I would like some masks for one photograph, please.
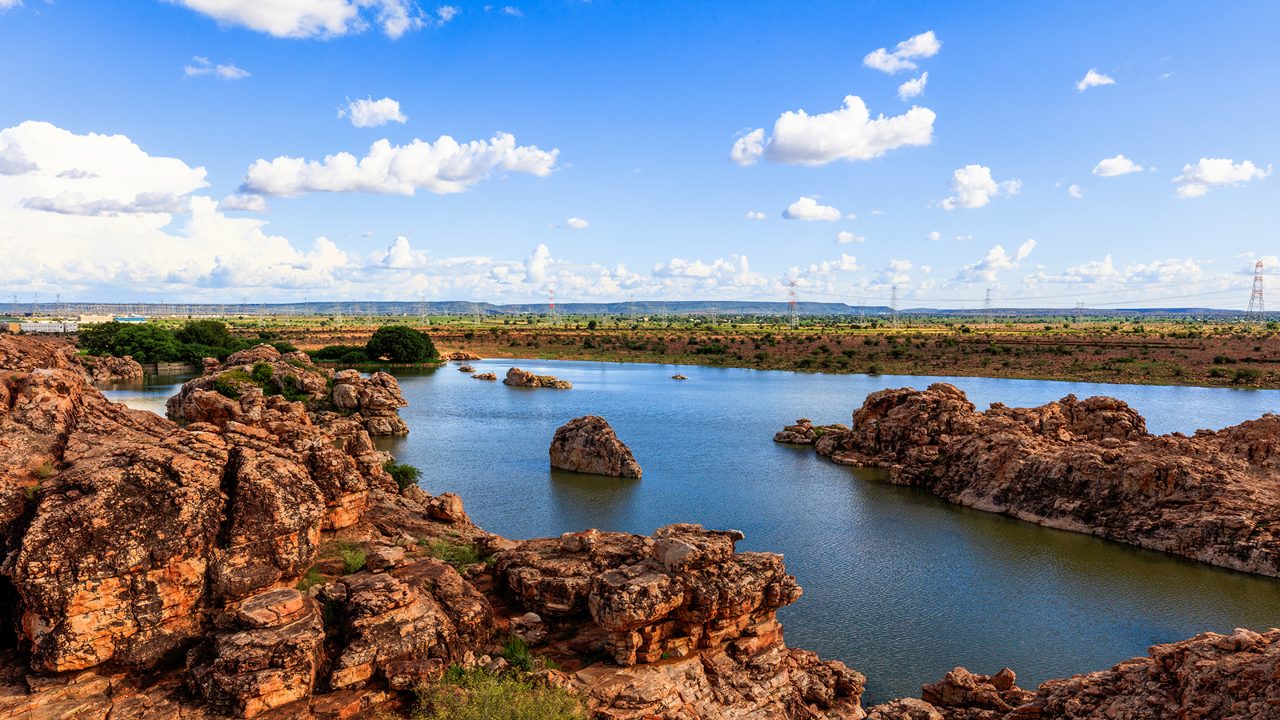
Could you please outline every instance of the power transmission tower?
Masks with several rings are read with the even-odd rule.
[[[892,323],[896,326],[898,322],[898,289],[895,284],[892,288],[890,306],[892,313]]]
[[[984,300],[984,313],[987,325],[991,325],[992,321],[991,289],[987,287]]]
[[[549,289],[549,309],[550,321],[552,325],[557,325],[557,312],[554,287]]]
[[[789,326],[794,329],[798,326],[798,298],[797,281],[793,280],[789,282],[788,300]]]
[[[1263,262],[1260,258],[1255,264],[1255,267],[1252,291],[1247,311],[1247,316],[1250,320],[1261,322],[1264,318],[1263,283],[1263,274],[1264,266]]]
[[[1078,301],[1075,306],[1075,321],[1077,324],[1081,322],[1084,306],[1084,301]]]

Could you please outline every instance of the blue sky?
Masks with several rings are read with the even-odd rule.
[[[793,279],[805,299],[883,304],[896,286],[904,305],[976,306],[990,287],[997,305],[1244,305],[1255,259],[1279,271],[1280,179],[1269,176],[1279,156],[1280,56],[1272,41],[1280,10],[1275,2],[1196,3],[608,2],[419,3],[399,0],[281,0],[269,14],[251,0],[0,0],[0,199],[0,292],[91,300],[477,299],[500,302],[544,299],[554,287],[560,300],[782,298]],[[306,167],[341,151],[362,158],[384,138],[392,149],[431,142],[397,154],[393,171]],[[400,121],[356,128],[350,101],[397,102]],[[863,58],[914,38],[898,72],[886,73]],[[730,159],[736,140],[759,129],[763,149]],[[868,107],[870,126],[839,112],[849,95]],[[925,73],[923,93],[903,100],[898,88]],[[1111,83],[1077,88],[1090,69]],[[781,115],[801,109],[808,117],[774,128]]]

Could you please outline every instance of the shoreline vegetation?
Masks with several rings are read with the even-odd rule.
[[[860,323],[842,319],[807,318],[795,329],[776,320],[708,321],[697,318],[666,322],[571,318],[552,324],[547,317],[466,319],[452,318],[416,318],[408,324],[429,334],[440,347],[472,353],[488,358],[589,360],[879,375],[960,376],[1130,384],[1280,389],[1280,325],[1181,321],[1158,322],[1044,319],[1001,322],[913,319],[895,326],[878,320]],[[331,344],[354,343],[367,339],[377,325],[349,321],[340,325],[291,319],[273,330],[281,339],[309,351]]]

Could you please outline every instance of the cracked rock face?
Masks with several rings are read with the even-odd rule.
[[[642,469],[625,443],[621,441],[607,421],[599,416],[586,416],[574,419],[557,429],[549,449],[551,467],[583,473],[619,477],[641,477]]]
[[[1144,419],[1120,400],[1101,397],[1078,400],[1073,396],[1035,408],[1010,408],[999,404],[979,413],[958,388],[940,382],[923,391],[895,388],[870,394],[847,430],[829,426],[820,435],[810,423],[791,426],[774,438],[788,443],[812,441],[818,453],[840,463],[887,468],[891,482],[923,487],[955,503],[1166,552],[1238,570],[1280,577],[1280,470],[1280,416],[1270,414],[1222,430],[1155,436],[1146,432]]]
[[[315,420],[323,413],[333,413],[360,423],[370,435],[402,435],[408,432],[407,424],[398,415],[398,409],[407,405],[395,377],[379,370],[365,379],[357,370],[347,369],[336,372],[313,364],[307,354],[297,351],[282,354],[270,345],[262,344],[233,354],[224,362],[206,358],[203,376],[187,381],[167,405],[168,418],[181,422],[210,422],[218,424],[241,419],[243,399],[255,393],[268,397],[284,396],[301,401]]]

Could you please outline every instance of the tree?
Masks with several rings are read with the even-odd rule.
[[[231,335],[226,324],[217,320],[206,319],[190,321],[184,324],[175,334],[178,340],[184,343],[213,347],[232,348],[243,343]]]
[[[438,359],[438,354],[431,339],[425,334],[408,326],[396,325],[380,327],[366,344],[366,351],[370,359],[384,359],[397,363],[415,363]]]

